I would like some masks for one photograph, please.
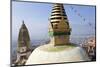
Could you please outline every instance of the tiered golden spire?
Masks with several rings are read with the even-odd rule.
[[[69,43],[69,37],[71,29],[69,25],[68,19],[66,14],[65,11],[63,4],[56,3],[55,5],[54,3],[54,7],[53,7],[50,19],[49,32],[49,33],[52,38],[51,40],[53,44],[56,45],[64,44],[64,45],[68,43]],[[53,40],[54,41],[52,41],[52,40]],[[63,41],[62,42],[62,40],[63,40]]]

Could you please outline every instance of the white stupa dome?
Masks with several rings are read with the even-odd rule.
[[[26,63],[26,65],[33,64],[39,64],[54,63],[69,62],[85,61],[89,61],[89,59],[86,53],[81,47],[71,46],[70,45],[68,46],[69,45],[63,46],[55,46],[55,47],[49,44],[48,45],[44,45],[37,48],[33,51]]]

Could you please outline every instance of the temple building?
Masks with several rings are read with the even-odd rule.
[[[86,43],[82,44],[82,46],[86,51],[89,57],[92,61],[95,61],[96,59],[96,38],[94,37],[90,37],[84,42]]]
[[[15,62],[16,65],[24,65],[28,58],[31,53],[30,46],[30,39],[28,30],[25,24],[24,25],[24,20],[23,22],[19,32],[18,41],[17,54],[17,58]]]
[[[32,53],[29,57],[29,58],[26,63],[26,65],[33,64],[41,64],[52,63],[56,63],[71,62],[75,62],[84,61],[88,61],[90,60],[87,55],[85,51],[80,47],[75,45],[76,44],[70,43],[70,40],[71,30],[70,26],[67,15],[66,16],[65,10],[63,4],[57,3],[55,3],[53,8],[51,14],[49,22],[50,22],[49,26],[49,30],[48,32],[50,36],[50,43],[37,47]]]

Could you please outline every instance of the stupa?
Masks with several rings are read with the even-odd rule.
[[[33,64],[42,64],[51,63],[55,63],[70,62],[85,61],[89,61],[89,59],[86,53],[82,48],[77,46],[74,44],[70,43],[71,28],[70,27],[67,15],[66,16],[65,10],[63,4],[57,3],[53,5],[55,6],[53,7],[50,19],[49,30],[50,40],[51,40],[49,44],[47,44],[37,47],[32,53],[28,59],[26,63],[26,65]]]

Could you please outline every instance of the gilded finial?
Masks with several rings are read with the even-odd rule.
[[[24,20],[23,19],[22,24],[24,24]]]

